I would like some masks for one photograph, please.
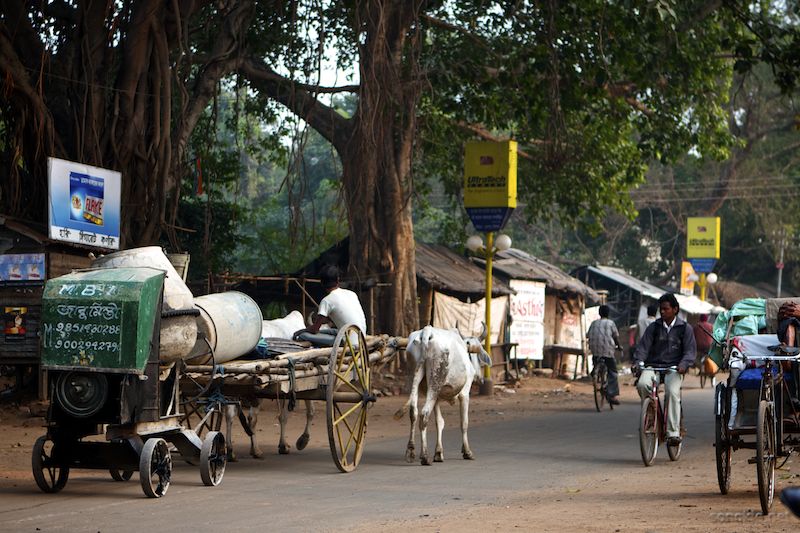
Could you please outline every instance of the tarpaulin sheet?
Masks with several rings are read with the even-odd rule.
[[[716,342],[712,346],[708,355],[717,365],[722,366],[722,345],[726,340],[726,336],[757,335],[760,329],[766,328],[766,301],[761,298],[746,298],[737,302],[728,310],[721,313],[717,316],[713,326],[712,335]],[[729,325],[731,318],[733,323]],[[727,331],[730,325],[730,332]]]
[[[464,336],[477,336],[481,333],[482,325],[485,320],[485,298],[473,303],[467,303],[438,292],[434,292],[433,326],[446,329],[457,327]],[[497,344],[502,343],[508,303],[508,296],[492,298],[491,317],[492,322],[491,331],[491,344]]]

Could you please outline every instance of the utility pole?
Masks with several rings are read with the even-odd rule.
[[[784,258],[785,248],[787,244],[787,237],[789,234],[784,226],[775,232],[778,239],[779,257],[776,267],[778,271],[776,294],[777,299],[781,297],[782,287],[782,274],[784,267]]]

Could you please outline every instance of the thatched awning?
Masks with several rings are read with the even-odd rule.
[[[485,297],[485,279],[486,275],[484,269],[474,264],[467,258],[457,254],[442,245],[433,245],[417,242],[416,251],[416,272],[418,280],[422,280],[433,289],[453,296],[466,297],[476,300]],[[493,277],[492,293],[494,297],[515,293],[508,285],[497,277]]]

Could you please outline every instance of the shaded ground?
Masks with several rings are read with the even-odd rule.
[[[612,443],[623,445],[610,450],[591,430],[585,433],[585,461],[593,467],[584,475],[552,480],[547,489],[531,490],[521,485],[512,494],[487,504],[435,508],[425,511],[410,510],[407,519],[386,521],[377,508],[372,521],[358,523],[348,530],[361,531],[506,531],[514,529],[528,531],[800,531],[800,521],[790,516],[777,500],[770,517],[759,517],[754,465],[747,465],[748,450],[734,454],[734,488],[727,497],[718,493],[710,434],[702,420],[710,418],[710,389],[699,391],[696,377],[687,379],[687,392],[699,406],[687,451],[678,463],[669,463],[662,449],[654,467],[644,469],[638,457],[636,406],[638,400],[628,378],[623,378],[623,409],[595,414],[598,420],[610,426]],[[558,462],[558,413],[592,413],[593,403],[590,384],[532,377],[521,382],[519,388],[498,389],[493,397],[473,396],[471,406],[471,425],[479,426],[514,420],[548,420],[556,430],[542,435],[542,448]],[[43,433],[43,419],[29,415],[29,406],[0,405],[0,488],[18,487],[23,493],[35,486],[30,473],[30,454],[34,440]],[[368,439],[402,439],[408,434],[408,420],[396,421],[392,415],[406,399],[402,396],[381,397],[370,413]],[[277,454],[277,422],[271,401],[262,410],[258,434],[266,454]],[[327,448],[324,416],[316,417],[309,447]],[[778,487],[800,483],[796,461],[790,461],[778,475]],[[236,451],[246,461],[248,446],[243,431],[237,426],[234,433]],[[304,416],[292,415],[289,431],[292,440],[299,434]],[[449,429],[457,426],[457,407],[445,406],[445,416]],[[457,456],[455,442],[445,442],[450,460]],[[428,475],[436,469],[420,468],[420,475]]]

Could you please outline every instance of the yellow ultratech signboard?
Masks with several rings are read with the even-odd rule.
[[[466,208],[487,207],[500,207],[515,208],[517,193],[517,142],[513,141],[496,142],[486,141],[468,142],[465,147],[465,163],[464,204]]]
[[[687,258],[708,258],[719,259],[720,255],[720,227],[721,225],[719,217],[688,217],[687,222]]]

